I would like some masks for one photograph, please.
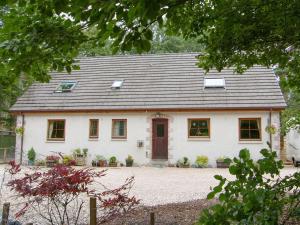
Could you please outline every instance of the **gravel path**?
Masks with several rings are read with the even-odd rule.
[[[160,205],[162,204],[183,202],[200,199],[204,199],[210,191],[210,187],[214,187],[219,182],[212,177],[217,174],[218,174],[232,180],[232,178],[227,169],[221,169],[211,168],[203,169],[187,168],[189,169],[181,168],[163,168],[141,167],[139,168],[118,168],[108,169],[107,174],[103,179],[103,183],[109,187],[116,187],[122,184],[127,177],[131,176],[135,176],[135,183],[131,193],[141,200],[141,204],[148,206]],[[294,173],[298,169],[291,167],[287,167],[282,170],[282,176]]]
[[[101,183],[105,185],[109,188],[117,187],[123,184],[126,179],[131,176],[135,176],[135,183],[131,193],[141,200],[141,204],[147,206],[152,206],[170,203],[174,203],[190,201],[200,199],[204,199],[210,191],[210,187],[213,187],[219,183],[212,177],[216,174],[221,175],[229,179],[233,177],[229,174],[228,169],[223,169],[209,168],[205,169],[185,168],[172,168],[168,167],[164,168],[146,167],[134,167],[130,168],[122,167],[116,168],[107,168],[107,175],[101,179]],[[282,176],[284,176],[300,170],[292,167],[287,167],[282,170]],[[3,200],[9,200],[11,192],[7,192],[7,188],[3,193]],[[2,180],[4,165],[0,165],[0,179]],[[102,187],[95,186],[99,191]],[[28,171],[27,168],[23,168],[22,171]],[[94,168],[100,170],[104,168]]]

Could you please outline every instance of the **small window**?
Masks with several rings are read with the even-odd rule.
[[[164,126],[165,128],[164,124],[157,124],[157,137],[164,137]]]
[[[239,133],[240,139],[241,140],[261,140],[261,119],[259,118],[252,118],[248,119],[239,119],[239,129],[240,135]]]
[[[92,139],[97,139],[99,134],[99,120],[97,119],[90,119],[89,122],[89,138]]]
[[[65,140],[65,120],[48,120],[48,127],[47,136],[47,140],[61,141]]]
[[[225,79],[223,78],[204,78],[204,87],[207,88],[225,88]]]
[[[71,92],[72,90],[75,86],[77,82],[75,81],[64,81],[62,82],[61,82],[55,91],[55,92],[59,93],[66,92]]]
[[[127,137],[127,120],[125,119],[113,119],[112,122],[112,138],[115,139],[126,139]]]
[[[203,119],[188,119],[188,130],[189,134],[188,137],[191,138],[209,138],[210,136],[210,119],[206,119],[207,118]]]
[[[114,81],[111,87],[113,89],[120,89],[123,83],[123,80],[117,80],[115,81]]]

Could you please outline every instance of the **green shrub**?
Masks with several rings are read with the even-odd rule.
[[[70,165],[71,161],[74,160],[72,156],[70,155],[64,155],[63,158],[63,164],[66,165]]]
[[[109,163],[116,163],[117,162],[117,158],[115,156],[112,156],[111,158],[110,156]]]
[[[73,150],[73,153],[76,155],[81,155],[82,153],[81,149],[79,148],[77,148]]]
[[[36,153],[34,149],[33,150],[33,146],[27,153],[27,156],[29,161],[33,161],[34,162],[36,157]]]
[[[195,163],[197,166],[198,167],[203,168],[208,166],[208,157],[203,155],[199,155],[201,156],[197,156]]]
[[[87,158],[88,148],[83,148],[82,151],[85,158],[86,156]]]
[[[264,157],[256,162],[250,158],[249,150],[243,148],[239,154],[239,158],[234,158],[229,170],[230,174],[236,176],[235,180],[228,180],[220,175],[215,175],[215,179],[219,180],[219,185],[213,188],[212,192],[208,194],[207,198],[211,199],[218,195],[220,203],[215,205],[210,208],[203,211],[199,219],[198,224],[205,225],[221,225],[239,224],[243,225],[268,224],[272,225],[279,224],[283,224],[292,217],[296,217],[300,209],[300,171],[280,179],[278,175],[283,167],[283,162],[277,159],[276,152],[264,148],[260,152]],[[283,210],[289,211],[283,214]]]
[[[178,166],[176,167],[181,167],[185,166],[185,167],[190,165],[190,163],[188,157],[183,157],[182,159],[178,160],[176,165]]]
[[[129,156],[126,158],[126,161],[131,162],[133,162],[133,157],[131,155],[127,155]]]
[[[95,157],[96,161],[103,160],[103,161],[107,159],[103,156],[101,155],[96,155]]]

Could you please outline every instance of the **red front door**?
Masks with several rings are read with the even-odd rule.
[[[157,119],[153,119],[152,122],[152,159],[168,159],[168,121],[167,119],[163,119],[159,118]]]

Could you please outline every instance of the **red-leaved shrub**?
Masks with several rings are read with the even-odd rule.
[[[23,209],[17,215],[23,215],[29,209],[33,209],[40,217],[40,219],[53,225],[77,225],[82,223],[85,219],[82,212],[87,205],[88,196],[95,196],[98,200],[98,207],[100,216],[98,222],[100,223],[107,219],[125,212],[136,206],[140,202],[134,196],[129,198],[129,192],[132,186],[134,179],[133,177],[127,179],[124,185],[116,189],[100,192],[92,188],[93,184],[98,183],[97,179],[105,176],[105,171],[96,172],[92,169],[88,168],[77,169],[63,165],[58,165],[45,172],[34,172],[30,174],[26,174],[22,177],[11,181],[8,184],[11,188],[25,198],[27,203]]]

